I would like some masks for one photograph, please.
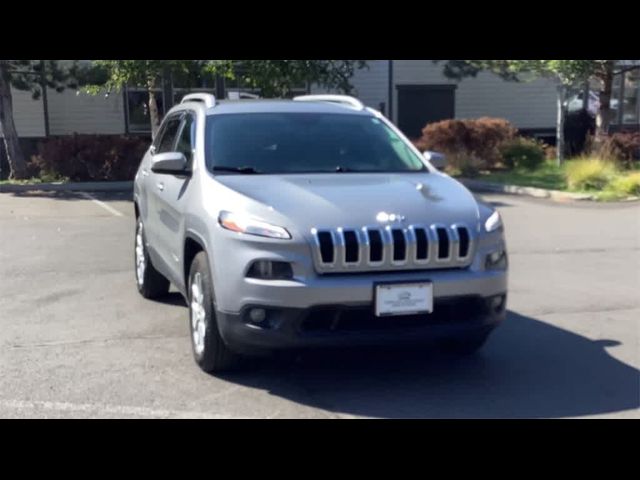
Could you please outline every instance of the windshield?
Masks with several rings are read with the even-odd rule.
[[[362,115],[311,113],[245,113],[239,114],[221,114],[208,117],[206,127],[206,161],[208,169],[215,172],[248,173],[306,173],[351,172],[397,172],[428,171],[421,159],[395,132],[379,119]]]

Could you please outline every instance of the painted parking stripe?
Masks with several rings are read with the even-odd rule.
[[[203,412],[184,411],[178,410],[158,409],[143,407],[99,404],[89,403],[79,403],[44,401],[10,400],[0,400],[0,409],[14,409],[22,413],[28,410],[32,414],[39,411],[43,413],[48,412],[69,413],[76,412],[80,412],[99,417],[107,415],[118,416],[132,416],[154,418],[216,419],[233,419],[258,418],[256,417],[240,417],[232,415],[214,414]]]
[[[80,195],[89,200],[90,200],[115,216],[121,217],[124,216],[122,213],[112,207],[101,201],[89,194],[85,192],[80,192]]]

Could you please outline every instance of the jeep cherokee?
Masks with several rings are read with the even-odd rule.
[[[490,206],[476,199],[465,187],[433,166],[444,158],[431,152],[422,154],[389,120],[353,97],[333,95],[308,95],[289,100],[258,100],[218,101],[209,94],[190,94],[168,112],[135,177],[134,196],[136,218],[135,267],[138,291],[147,299],[165,295],[172,283],[188,302],[192,348],[196,362],[205,372],[223,371],[236,365],[240,357],[274,351],[334,346],[436,343],[467,354],[481,347],[491,332],[506,316],[507,256],[501,216]]]

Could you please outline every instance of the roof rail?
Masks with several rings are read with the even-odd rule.
[[[359,100],[353,97],[344,95],[338,95],[323,94],[319,95],[306,95],[294,97],[293,101],[317,102],[330,102],[337,103],[350,106],[357,109],[361,110],[365,109],[364,104]]]
[[[180,103],[193,102],[200,102],[204,103],[206,108],[210,108],[216,105],[216,100],[214,95],[206,93],[191,93],[193,94],[188,94],[183,97]]]

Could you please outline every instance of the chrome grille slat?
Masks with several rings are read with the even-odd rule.
[[[382,233],[383,249],[383,265],[389,268],[393,266],[393,238],[391,234],[391,228],[392,227],[388,226],[383,229]]]
[[[402,226],[398,225],[353,227],[349,226],[334,228],[315,228],[311,230],[314,265],[319,273],[363,272],[370,271],[392,271],[414,269],[464,268],[470,265],[475,249],[475,233],[466,224],[456,223],[451,225],[437,224],[428,225],[420,224]],[[332,240],[333,262],[324,262],[321,250],[322,245],[321,236],[326,237],[328,233]],[[439,256],[440,245],[438,233],[439,228],[446,234],[448,248],[444,257]],[[394,229],[397,237],[401,232],[404,242],[404,256],[396,260],[393,253],[401,253],[401,247],[394,242]],[[374,232],[378,232],[381,242],[382,258],[378,261],[374,261],[377,240]],[[357,249],[349,248],[352,258],[357,251],[357,261],[347,261],[347,244],[352,245],[354,238],[357,243]],[[461,256],[461,229],[465,230],[466,255]],[[426,258],[419,258],[418,235],[423,249],[426,240]],[[325,257],[328,257],[326,250],[327,246],[325,241]]]
[[[345,256],[345,245],[343,233],[343,229],[339,227],[336,231],[332,231],[334,242],[334,259],[338,265],[342,267],[346,267]]]

